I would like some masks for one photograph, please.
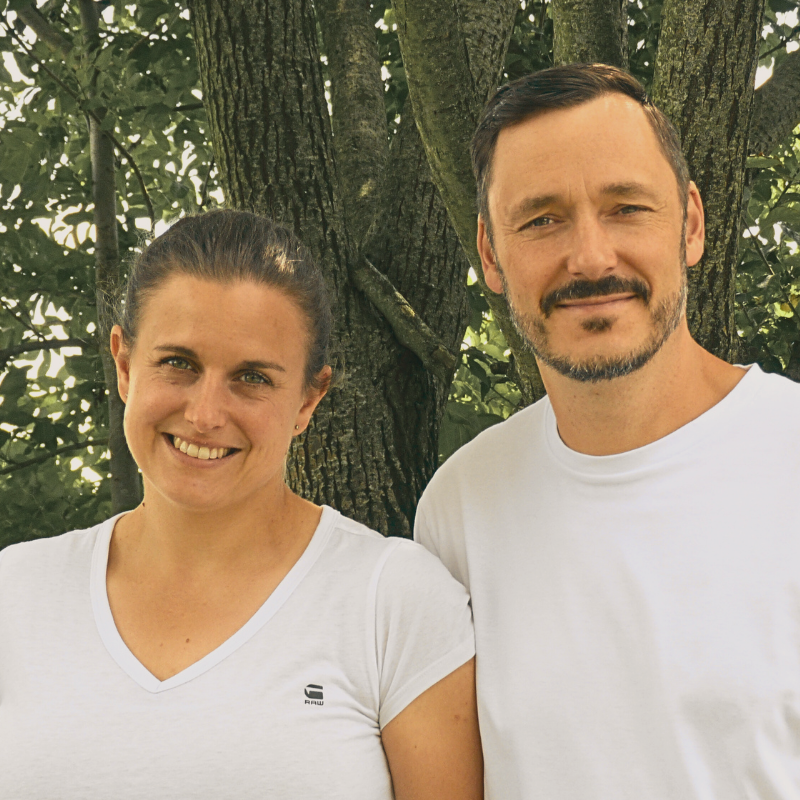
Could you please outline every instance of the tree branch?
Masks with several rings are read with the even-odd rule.
[[[93,446],[108,446],[108,438],[87,440],[83,442],[65,445],[43,455],[23,462],[8,462],[12,465],[0,470],[0,476],[12,473],[27,467],[43,463],[57,456],[87,448]]]
[[[326,50],[331,85],[333,145],[348,229],[354,242],[360,244],[374,213],[375,196],[383,175],[389,155],[389,147],[383,87],[375,29],[371,22],[366,0],[318,0],[316,6]]]
[[[458,364],[458,358],[447,349],[406,300],[394,287],[389,279],[375,268],[366,258],[361,257],[351,272],[353,283],[364,292],[373,304],[389,323],[399,342],[417,355],[427,370],[445,382],[449,382]]]
[[[211,174],[215,165],[215,159],[213,155],[208,165],[208,169],[204,180],[202,186],[201,190],[199,207],[204,208],[208,205],[209,187]]]
[[[73,45],[71,41],[56,30],[42,14],[35,8],[32,3],[26,7],[16,10],[16,14],[19,19],[32,29],[38,38],[64,57],[68,56],[72,49]]]
[[[749,150],[750,154],[768,154],[782,141],[788,137],[800,122],[800,49],[789,54],[774,71],[771,78],[755,91],[753,105],[753,117],[750,131]]]
[[[120,258],[118,238],[117,205],[113,137],[102,131],[102,119],[92,111],[89,123],[91,165],[95,231],[95,282],[101,362],[108,394],[109,414],[109,438],[112,508],[115,513],[135,507],[141,498],[138,468],[128,448],[123,429],[124,405],[118,393],[116,368],[108,344],[110,331],[113,321],[113,303],[120,285]],[[92,0],[79,0],[81,23],[87,47],[85,57],[87,62],[100,47],[98,5]],[[99,72],[94,68],[89,92],[93,92]]]
[[[574,63],[592,63],[599,62],[628,68],[627,18],[626,0],[552,0],[554,51],[554,64],[559,65]]]
[[[44,340],[45,338],[41,332],[33,323],[29,315],[24,316],[21,314],[16,312],[15,307],[9,305],[0,297],[0,307],[4,310],[25,328],[36,336],[40,340]]]
[[[469,64],[465,40],[454,16],[452,0],[393,0],[401,48],[414,114],[435,180],[460,240],[473,265],[477,265],[475,205],[475,184],[470,161],[470,141],[485,99],[477,96]]]
[[[476,245],[477,227],[474,202],[476,188],[469,155],[470,140],[484,103],[496,86],[511,32],[516,6],[513,0],[491,3],[460,0],[456,19],[452,0],[394,0],[400,43],[416,121],[434,178],[459,239],[478,278],[490,308],[514,354],[518,381],[525,402],[531,402],[545,393],[534,357],[513,324],[504,298],[489,291],[485,284]],[[477,69],[482,38],[491,32],[501,44],[495,48],[493,65]]]
[[[155,225],[155,214],[143,176],[132,155],[110,131],[101,131],[126,160],[134,173],[140,188],[151,223],[151,231]],[[83,99],[79,93],[72,89],[29,49],[13,29],[9,26],[8,30],[22,48],[26,55],[32,60],[43,70],[66,92],[81,106],[83,106]],[[100,127],[102,120],[94,110],[84,110],[84,113]]]
[[[4,349],[0,349],[0,369],[4,368],[8,361],[17,356],[27,352],[59,349],[67,347],[96,348],[94,344],[88,341],[77,338],[68,338],[66,339],[54,339],[42,341],[28,341]]]

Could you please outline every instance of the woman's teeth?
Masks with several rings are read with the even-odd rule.
[[[173,436],[173,445],[183,453],[195,458],[205,460],[222,458],[229,454],[231,450],[230,448],[209,448],[204,446],[198,447],[197,445],[189,443],[181,439],[177,436]]]

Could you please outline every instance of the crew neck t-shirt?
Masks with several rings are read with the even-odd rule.
[[[476,634],[479,717],[484,750],[488,800],[577,800],[798,800],[800,796],[800,386],[753,366],[724,400],[672,434],[633,451],[593,457],[569,449],[560,438],[552,407],[546,398],[487,431],[454,454],[436,474],[420,502],[415,537],[438,556],[471,593]]]
[[[160,682],[136,659],[117,632],[106,595],[106,564],[115,517],[91,529],[9,547],[0,553],[0,796],[5,800],[125,800],[233,798],[387,800],[393,796],[380,730],[425,690],[470,659],[475,651],[467,593],[430,554],[411,541],[385,538],[327,507],[305,552],[254,616],[221,646],[177,675]]]

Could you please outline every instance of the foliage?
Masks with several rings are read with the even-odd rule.
[[[768,157],[756,156],[747,160],[750,170],[737,290],[737,323],[743,342],[743,362],[757,362],[767,371],[784,373],[800,381],[800,227],[800,150],[797,139],[792,137]],[[789,0],[771,0],[767,9],[765,31],[762,41],[761,64],[777,66],[787,57],[786,43],[795,40],[800,32],[797,16],[800,3]],[[781,13],[794,12],[794,24],[789,24]]]
[[[107,482],[107,398],[95,338],[94,258],[89,226],[92,220],[91,171],[86,113],[103,114],[103,125],[132,156],[140,172],[156,223],[198,210],[216,189],[187,12],[181,3],[156,1],[127,6],[119,0],[104,9],[100,50],[88,61],[75,4],[49,3],[43,7],[48,20],[73,46],[66,57],[37,42],[9,12],[0,28],[0,49],[6,64],[0,68],[0,299],[0,349],[29,344],[31,351],[9,359],[0,384],[0,484],[0,547],[11,541],[93,524],[110,512]],[[120,250],[129,259],[150,222],[148,202],[127,158],[118,149],[117,179]],[[55,338],[81,340],[84,346],[36,352],[34,344]],[[94,67],[101,71],[92,99],[86,97]]]
[[[94,261],[90,162],[86,114],[96,114],[118,143],[117,180],[120,248],[125,260],[133,255],[145,228],[206,207],[218,193],[188,14],[179,0],[148,0],[137,4],[103,3],[100,50],[88,55],[75,2],[48,0],[39,9],[71,48],[67,56],[35,38],[13,13],[29,3],[11,0],[0,24],[0,193],[0,507],[0,545],[92,524],[110,512],[107,484],[107,402],[95,337]],[[744,358],[800,378],[800,155],[793,140],[771,156],[752,159],[737,301]],[[521,404],[507,347],[474,280],[469,289],[471,320],[439,438],[443,459],[481,430],[513,413]],[[502,78],[508,80],[552,64],[552,23],[548,1],[521,0]],[[386,114],[393,132],[408,93],[390,2],[382,0],[371,5],[385,81]],[[649,87],[652,81],[662,3],[658,0],[629,2],[630,69]],[[788,13],[798,10],[795,0],[769,0],[761,52],[762,64],[780,63],[800,30]],[[79,341],[81,346],[36,351],[35,344],[55,338]],[[29,352],[3,355],[4,350],[30,344]],[[95,68],[100,74],[91,99],[88,91]]]

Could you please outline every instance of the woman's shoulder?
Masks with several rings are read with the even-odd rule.
[[[418,568],[426,571],[444,569],[440,561],[425,548],[412,540],[397,536],[386,536],[338,512],[332,512],[335,516],[332,520],[334,546],[338,545],[354,554],[362,554],[372,561],[379,561],[381,565],[390,563],[399,567]]]
[[[32,571],[44,577],[45,573],[55,570],[62,573],[70,568],[70,565],[84,564],[88,567],[98,534],[114,520],[107,520],[89,528],[73,530],[56,536],[36,539],[13,544],[0,551],[0,584],[16,577],[20,578],[29,575]]]
[[[329,549],[354,566],[360,563],[371,578],[378,596],[388,593],[397,596],[405,596],[417,593],[428,594],[443,591],[459,594],[465,591],[450,574],[438,558],[421,545],[409,539],[393,536],[386,537],[364,525],[334,511],[333,528]]]

